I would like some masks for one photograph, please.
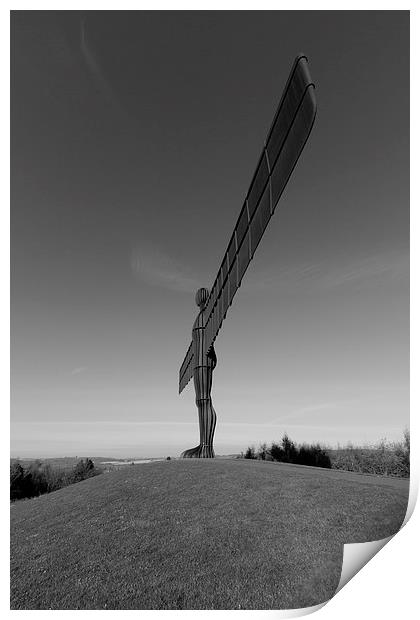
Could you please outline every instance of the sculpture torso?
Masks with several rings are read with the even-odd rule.
[[[202,367],[207,367],[213,369],[215,368],[217,361],[215,352],[213,346],[209,349],[208,354],[205,348],[204,327],[204,320],[203,311],[200,311],[194,323],[192,333],[192,337],[194,349],[194,361],[195,359],[194,369]]]

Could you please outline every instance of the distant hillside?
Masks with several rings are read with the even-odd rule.
[[[143,459],[147,458],[147,460],[161,460],[159,459],[144,457],[120,458],[113,457],[81,455],[82,456],[73,456],[38,458],[10,458],[11,462],[18,460],[25,464],[33,463],[39,461],[50,464],[53,467],[57,467],[65,469],[70,469],[74,467],[74,465],[82,459],[89,458],[95,463],[95,466],[100,467],[102,462],[115,462],[119,461],[128,463],[134,460]]]
[[[403,521],[407,504],[409,484],[404,480],[372,477],[346,472],[259,461],[217,459],[213,460],[172,460],[132,466],[88,480],[35,499],[17,502],[11,507],[11,609],[284,609],[314,605],[331,597],[336,589],[341,571],[343,543],[377,540],[395,533]]]

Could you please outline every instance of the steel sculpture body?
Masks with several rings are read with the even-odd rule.
[[[188,458],[214,458],[213,439],[216,422],[216,416],[211,399],[212,372],[216,364],[216,357],[213,344],[242,279],[309,136],[315,119],[316,107],[314,85],[310,77],[306,55],[299,55],[295,60],[261,154],[260,158],[236,225],[210,293],[204,287],[196,293],[196,303],[201,308],[193,327],[192,340],[179,371],[179,394],[193,376],[199,417],[200,444],[196,447],[185,451],[181,456]]]
[[[205,345],[204,309],[209,296],[209,292],[206,288],[202,288],[197,291],[196,298],[196,303],[199,307],[200,311],[195,321],[192,332],[192,343],[194,359],[194,369],[193,373],[196,396],[196,404],[198,408],[200,438],[200,442],[197,447],[184,451],[181,456],[184,458],[214,458],[213,439],[216,422],[216,414],[212,404],[211,396],[212,374],[217,362],[216,354],[212,345],[207,352]]]

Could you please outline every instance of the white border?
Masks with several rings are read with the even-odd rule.
[[[418,608],[416,592],[418,587],[419,513],[418,509],[401,532],[394,537],[379,554],[372,559],[316,616],[319,620],[351,619],[355,617],[393,619],[397,617],[408,619],[414,618]],[[239,2],[169,2],[111,2],[105,0],[93,2],[11,2],[7,10],[1,10],[1,42],[3,49],[1,56],[2,74],[6,92],[1,99],[3,128],[1,146],[2,162],[1,171],[4,200],[1,211],[1,267],[3,292],[9,289],[9,218],[7,206],[9,202],[9,145],[7,137],[9,132],[9,10],[55,10],[59,9],[102,10],[174,9],[191,10],[205,9],[210,10],[260,10],[297,9],[290,3],[261,2],[257,4],[246,0]],[[419,425],[416,419],[419,409],[418,390],[414,384],[414,378],[420,378],[418,359],[418,327],[414,317],[420,317],[418,286],[415,281],[419,266],[418,209],[413,206],[411,213],[411,267],[412,271],[411,308],[411,327],[412,341],[411,360],[412,376],[411,393],[412,411],[411,428],[413,459],[413,470],[412,481],[418,486],[419,472],[418,446]],[[5,292],[1,306],[1,324],[3,329],[2,348],[2,380],[1,391],[6,428],[3,434],[3,455],[8,464],[9,448],[8,444],[9,422],[5,412],[9,410],[9,351],[7,346],[10,322],[8,296]],[[6,504],[2,513],[2,608],[6,615],[25,614],[43,615],[48,612],[8,612],[9,588],[8,545],[9,516],[8,489],[4,488],[2,497]],[[350,4],[326,2],[301,2],[298,10],[409,10],[410,6],[388,2],[371,2],[367,5],[357,1]],[[411,99],[413,111],[418,106],[416,74],[418,65],[418,44],[417,11],[411,11]],[[164,614],[171,614],[172,619],[189,616],[216,614],[220,617],[230,614],[247,614],[249,618],[285,616],[276,612],[215,612],[175,611],[163,612],[141,611],[142,619],[157,618]],[[417,117],[413,113],[412,120],[411,173],[415,182],[418,174],[417,139],[419,134]],[[412,205],[420,204],[416,182],[412,186]],[[121,615],[140,612],[114,612],[112,617]],[[105,612],[87,611],[80,614],[100,614]],[[71,614],[75,612],[60,611],[53,615]],[[4,462],[4,471],[8,472]]]

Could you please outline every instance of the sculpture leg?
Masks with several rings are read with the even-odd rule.
[[[211,397],[210,399],[203,400],[198,403],[200,424],[200,443],[199,458],[214,458],[213,440],[216,423],[216,413],[212,405]]]
[[[185,451],[181,454],[181,458],[214,458],[213,440],[216,423],[216,413],[213,407],[210,394],[212,381],[212,367],[203,366],[198,368],[194,372],[194,381],[196,392],[196,403],[198,410],[200,437],[200,444],[194,448]]]

